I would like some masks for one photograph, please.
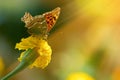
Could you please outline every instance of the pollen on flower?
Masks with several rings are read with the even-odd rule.
[[[44,68],[47,66],[51,59],[51,56],[52,52],[51,48],[48,44],[46,40],[40,39],[39,37],[35,36],[30,36],[30,37],[22,39],[20,43],[17,43],[15,48],[18,48],[20,50],[35,49],[38,55],[38,56],[34,62],[30,65],[30,68],[34,67],[38,67],[43,69]],[[20,61],[21,61],[23,56],[25,53],[24,52],[20,54],[22,55],[17,59]]]

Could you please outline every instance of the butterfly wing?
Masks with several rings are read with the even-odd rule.
[[[59,16],[60,12],[60,8],[58,7],[53,10],[49,12],[43,14],[45,18],[47,25],[48,32],[52,29],[56,22]]]

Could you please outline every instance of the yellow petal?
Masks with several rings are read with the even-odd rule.
[[[48,44],[47,41],[43,40],[41,40],[41,43],[40,41],[38,52],[39,56],[31,66],[32,67],[33,67],[36,66],[34,67],[45,68],[47,66],[51,59],[51,56],[52,52],[51,48]]]
[[[20,43],[17,43],[15,48],[18,48],[20,50],[25,50],[31,48],[32,49],[37,46],[39,42],[39,38],[31,36],[27,38],[22,38]]]
[[[51,59],[51,56],[39,56],[31,66],[30,64],[31,69],[33,67],[43,68],[42,69],[46,67],[49,63]]]

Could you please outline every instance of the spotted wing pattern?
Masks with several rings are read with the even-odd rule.
[[[49,12],[43,14],[47,23],[47,26],[48,32],[52,29],[56,22],[59,16],[60,12],[60,8],[58,8],[60,7],[56,8],[53,10]]]

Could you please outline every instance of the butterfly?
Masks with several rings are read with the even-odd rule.
[[[29,34],[34,35],[38,35],[42,37],[48,36],[48,34],[55,24],[59,16],[60,12],[60,8],[58,7],[56,8],[51,11],[44,13],[41,15],[37,15],[33,17],[29,12],[25,12],[25,15],[21,18],[21,22],[22,20],[25,24],[25,27],[27,27],[28,31]]]

